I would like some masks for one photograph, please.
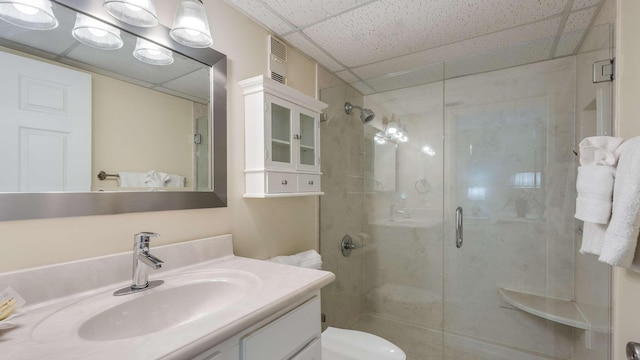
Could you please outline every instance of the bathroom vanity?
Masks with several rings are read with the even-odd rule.
[[[16,327],[0,331],[3,357],[14,359],[38,359],[53,358],[76,359],[120,359],[277,360],[281,359],[320,360],[320,289],[334,280],[335,276],[329,272],[287,266],[269,262],[233,256],[231,235],[216,237],[152,248],[152,252],[166,264],[163,268],[149,274],[151,280],[164,280],[164,284],[152,289],[124,296],[114,296],[113,292],[131,282],[131,252],[0,274],[0,287],[12,286],[27,302],[27,306],[20,310],[23,314],[12,320]]]

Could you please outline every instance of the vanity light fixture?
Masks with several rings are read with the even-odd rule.
[[[376,144],[382,145],[386,143],[388,141],[385,139],[385,135],[383,132],[379,132],[374,135],[374,140]]]
[[[0,0],[0,19],[12,24],[25,28],[35,30],[48,30],[55,29],[58,25],[58,21],[55,16],[52,9],[52,3],[48,0]]]
[[[158,25],[159,21],[156,12],[155,4],[153,0],[104,0],[103,7],[107,12],[115,18],[131,25],[142,27],[150,27]]]
[[[170,33],[171,38],[183,45],[196,48],[204,48],[208,47],[213,43],[208,22],[205,8],[201,0],[181,0],[177,8],[173,24]]]
[[[133,53],[134,57],[139,60],[148,64],[155,65],[169,65],[173,63],[172,51],[163,47],[146,40],[139,38],[136,41],[136,45],[135,49]]]
[[[123,45],[123,41],[120,36],[120,30],[112,26],[88,16],[78,13],[76,17],[76,21],[72,33],[73,37],[84,44],[96,48],[106,50],[115,50],[121,48]]]

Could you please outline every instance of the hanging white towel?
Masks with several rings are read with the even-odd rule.
[[[598,224],[607,224],[611,216],[615,169],[613,166],[593,165],[578,167],[578,173],[576,181],[576,189],[577,193],[575,217],[586,222],[590,222]]]
[[[623,138],[618,137],[600,136],[595,136],[593,137],[588,137],[582,140],[579,145],[580,159],[580,165],[583,166],[596,165],[611,166],[615,166],[619,157],[615,152],[623,141]]]
[[[593,255],[600,256],[603,248],[605,235],[607,226],[602,224],[597,224],[589,222],[585,222],[583,226],[582,245],[581,243],[580,253]]]
[[[582,241],[580,252],[584,254],[600,255],[603,247],[606,228],[611,217],[613,194],[616,166],[619,154],[617,151],[623,139],[605,136],[583,138],[579,145],[580,157],[580,164],[576,181],[576,189],[577,193],[575,217],[584,221]]]
[[[118,183],[120,187],[146,187],[145,180],[147,173],[137,172],[118,172]]]
[[[624,267],[630,267],[633,262],[638,240],[640,222],[638,218],[640,210],[640,137],[635,137],[627,141],[620,146],[620,156],[616,173],[613,202],[613,211],[610,223],[607,229],[603,247],[599,260],[612,265]]]
[[[144,182],[146,187],[164,187],[166,183],[169,179],[168,175],[164,173],[159,173],[153,170],[148,172],[145,176]]]

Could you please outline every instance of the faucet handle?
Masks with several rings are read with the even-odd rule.
[[[161,235],[160,234],[152,232],[141,232],[134,235],[134,240],[136,244],[141,243],[149,243],[151,237],[158,237]]]

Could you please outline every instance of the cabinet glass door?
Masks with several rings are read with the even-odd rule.
[[[268,154],[268,158],[271,165],[282,167],[293,167],[292,130],[293,106],[285,101],[274,97],[267,97],[268,107],[267,113],[271,120],[267,122],[267,139],[270,143],[271,149],[270,154]]]
[[[319,163],[319,153],[317,137],[317,126],[319,118],[316,114],[301,109],[298,115],[299,137],[299,151],[298,168],[304,170],[317,170]]]

